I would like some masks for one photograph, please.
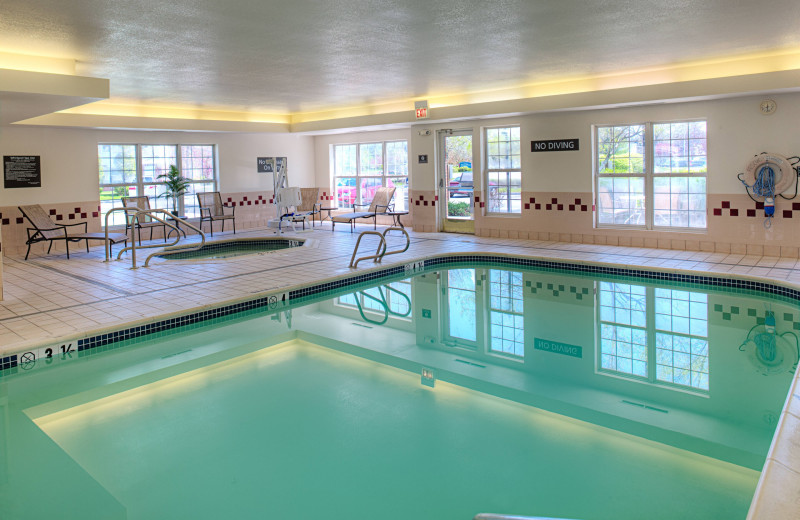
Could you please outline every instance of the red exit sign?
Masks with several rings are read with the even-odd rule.
[[[428,118],[428,101],[416,101],[415,104],[415,113],[416,119],[424,119]]]

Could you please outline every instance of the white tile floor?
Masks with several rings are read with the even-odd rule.
[[[313,247],[206,262],[154,260],[148,268],[131,269],[130,259],[105,263],[103,247],[94,247],[90,253],[75,253],[68,261],[64,255],[33,256],[27,261],[17,258],[4,258],[4,299],[0,304],[0,356],[121,328],[125,324],[143,323],[167,316],[254,298],[258,293],[295,288],[377,267],[373,262],[361,262],[356,270],[347,268],[357,236],[344,227],[333,233],[326,227],[295,235],[317,241]],[[797,260],[771,257],[535,241],[481,238],[468,235],[410,232],[412,244],[408,252],[385,257],[384,266],[443,253],[474,252],[517,255],[619,266],[640,266],[654,270],[687,271],[775,281],[800,289],[800,264]],[[750,513],[750,519],[800,519],[800,384],[796,375]],[[236,238],[274,236],[271,230],[253,230],[237,233]],[[403,248],[405,238],[399,234],[390,234],[389,249]],[[375,251],[375,237],[367,237],[362,243],[362,251]],[[214,236],[215,240],[231,237],[230,233]],[[140,266],[146,256],[141,250],[138,256]]]

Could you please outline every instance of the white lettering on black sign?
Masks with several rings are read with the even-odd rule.
[[[559,140],[553,140],[531,141],[531,151],[534,152],[568,151],[575,151],[579,150],[579,139],[563,139]]]

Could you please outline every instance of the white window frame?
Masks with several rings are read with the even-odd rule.
[[[395,211],[408,210],[408,198],[410,194],[409,177],[408,171],[409,163],[406,152],[406,175],[389,175],[388,164],[388,143],[405,143],[407,153],[408,149],[408,140],[402,139],[391,139],[384,141],[371,141],[351,143],[337,143],[331,145],[331,159],[332,193],[336,204],[339,209],[348,209],[352,206],[340,204],[337,187],[339,179],[348,179],[353,178],[355,182],[355,190],[354,205],[367,205],[370,201],[362,197],[361,184],[363,180],[372,179],[380,179],[382,187],[386,187],[389,181],[404,180],[406,187],[405,193],[401,201],[397,190],[391,202]],[[381,144],[382,162],[382,171],[381,175],[362,173],[361,146],[367,146]],[[344,175],[337,171],[337,152],[345,147],[355,146],[355,156],[356,162],[354,175]]]
[[[146,195],[145,186],[163,186],[163,181],[145,182],[144,177],[143,159],[142,148],[147,147],[174,147],[176,151],[176,165],[183,176],[184,170],[182,151],[184,147],[193,147],[197,146],[210,147],[212,151],[213,179],[209,180],[195,180],[188,178],[190,185],[214,183],[212,191],[218,190],[219,182],[218,153],[216,144],[187,143],[178,144],[172,143],[134,143],[100,142],[98,146],[98,179],[100,174],[100,146],[133,146],[135,155],[135,181],[127,183],[99,183],[100,191],[104,188],[121,188],[136,187],[136,195]],[[151,208],[171,209],[171,201],[162,197],[150,196]],[[125,222],[121,211],[111,219],[112,226],[119,226]],[[184,197],[178,197],[178,212],[183,215],[186,209]],[[121,207],[121,202],[119,198],[111,198],[111,207]],[[105,217],[101,218],[101,225],[105,226]],[[199,217],[199,215],[189,215],[193,218]]]
[[[705,233],[708,228],[707,204],[708,200],[708,132],[707,119],[683,119],[679,120],[593,125],[592,130],[592,162],[594,201],[595,210],[593,217],[594,227],[600,229],[635,229],[677,232]],[[676,172],[656,173],[654,165],[655,159],[655,148],[653,130],[654,125],[665,124],[696,123],[699,122],[706,123],[705,141],[706,147],[706,167],[704,172]],[[706,217],[705,226],[684,226],[656,225],[655,220],[655,198],[654,187],[656,179],[666,178],[702,178],[705,184],[704,203],[704,210]],[[599,132],[601,128],[622,127],[632,127],[640,125],[644,127],[644,150],[643,171],[631,173],[599,173]],[[615,178],[642,178],[644,185],[644,222],[631,224],[621,223],[607,223],[600,222],[601,213],[600,209],[601,201],[599,200],[601,179],[613,179]],[[691,156],[687,155],[687,160],[691,161]],[[687,193],[687,197],[692,196]]]
[[[484,127],[482,132],[483,144],[483,159],[484,169],[483,178],[486,189],[486,212],[490,215],[506,215],[521,216],[522,202],[522,149],[521,124],[506,124],[496,126]],[[518,156],[519,167],[501,168],[491,168],[490,164],[489,139],[488,134],[490,130],[497,130],[499,129],[517,129],[519,134],[519,139],[517,143],[518,153],[514,154],[513,149],[509,151],[508,157]],[[492,186],[490,183],[490,177],[492,173],[501,174],[518,173],[520,178],[519,189],[519,198],[517,201],[518,208],[513,208],[513,199],[511,193],[512,185],[509,178],[506,179],[506,184],[502,185],[508,189],[508,193],[504,210],[493,207],[491,194]]]

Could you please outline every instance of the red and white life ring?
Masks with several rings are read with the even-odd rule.
[[[749,162],[744,171],[743,182],[750,186],[754,185],[759,174],[765,168],[770,168],[774,171],[775,177],[774,196],[782,193],[796,184],[797,174],[794,168],[787,158],[778,154],[768,153],[764,153],[756,156]]]

